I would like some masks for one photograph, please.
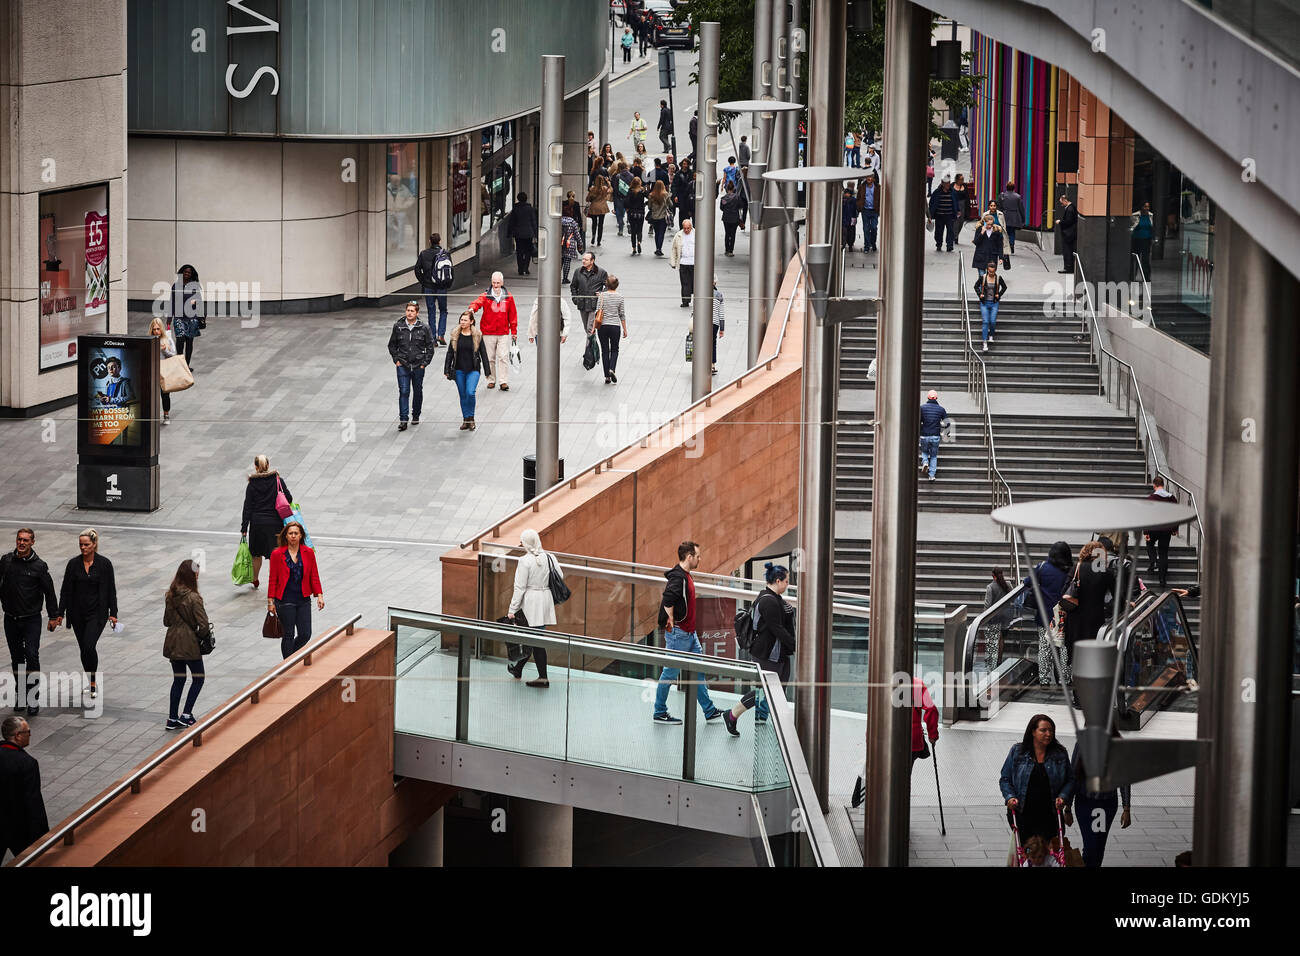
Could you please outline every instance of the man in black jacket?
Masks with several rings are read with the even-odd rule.
[[[450,255],[440,244],[440,235],[435,233],[430,236],[430,246],[419,254],[415,268],[415,276],[421,285],[430,319],[430,330],[435,332],[437,343],[445,345],[445,334],[447,319],[447,291],[451,284],[449,280],[440,280],[438,276],[439,260],[446,260],[446,271],[450,274]]]
[[[395,363],[399,392],[399,431],[405,431],[408,426],[408,410],[413,412],[412,423],[419,425],[423,398],[423,383],[426,366],[432,361],[436,348],[432,333],[428,326],[419,319],[418,301],[412,300],[406,304],[405,316],[394,324],[387,349]],[[414,393],[413,408],[407,408],[412,389]]]
[[[599,294],[604,290],[607,277],[607,271],[596,265],[595,255],[587,251],[582,258],[582,267],[573,275],[570,285],[570,289],[574,305],[581,314],[585,331],[589,336],[593,331],[594,315],[597,309]]]
[[[935,251],[940,251],[946,233],[946,251],[952,252],[956,238],[955,229],[955,222],[958,211],[957,199],[952,189],[951,176],[945,173],[940,188],[930,193],[929,204],[929,214],[934,226]]]
[[[664,629],[665,646],[670,650],[703,654],[703,648],[696,634],[696,602],[695,587],[690,572],[698,568],[700,561],[700,548],[694,541],[683,541],[678,548],[679,563],[665,572],[666,583],[658,617],[659,626]],[[665,667],[661,673],[656,691],[653,719],[658,724],[678,725],[683,722],[669,713],[667,703],[669,687],[679,676],[679,668]],[[702,674],[696,673],[692,677],[696,685],[696,697],[709,722],[722,716],[724,712],[715,706],[709,694]]]
[[[15,689],[25,686],[19,679],[19,668],[26,665],[26,714],[35,717],[39,711],[38,695],[40,662],[41,608],[43,598],[49,620],[49,629],[53,630],[61,621],[58,611],[58,600],[47,565],[33,550],[35,535],[31,528],[20,528],[17,533],[15,550],[0,557],[0,606],[3,610],[5,635],[8,644]]]
[[[4,719],[0,726],[0,826],[0,859],[6,850],[13,852],[15,857],[48,831],[49,825],[41,794],[39,763],[24,750],[30,743],[31,732],[27,721],[20,717],[12,716]]]
[[[1067,195],[1062,195],[1059,200],[1063,208],[1058,220],[1061,232],[1064,266],[1059,272],[1074,274],[1074,257],[1076,244],[1078,215],[1077,210]]]
[[[668,106],[667,101],[661,99],[659,120],[656,127],[664,152],[675,152],[675,138],[673,134],[674,130],[672,113]]]
[[[528,201],[526,193],[520,192],[508,219],[507,230],[508,234],[514,241],[518,275],[529,275],[534,242],[538,234],[538,222],[536,210]]]
[[[741,220],[741,212],[744,207],[744,200],[736,190],[735,184],[727,182],[725,188],[725,193],[720,202],[724,232],[724,255],[729,257],[734,255],[736,232]]]
[[[1171,538],[1176,526],[1165,526],[1143,530],[1148,558],[1147,574],[1158,574],[1161,591],[1168,589],[1169,549]],[[1166,489],[1164,478],[1157,474],[1152,480],[1153,491],[1147,498],[1154,501],[1178,504],[1178,498]]]

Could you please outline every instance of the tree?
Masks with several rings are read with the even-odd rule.
[[[719,76],[719,97],[720,101],[749,99],[752,93],[754,0],[681,0],[676,7],[675,18],[679,20],[689,17],[693,23],[715,21],[720,23],[721,53]],[[845,121],[847,129],[882,130],[885,0],[873,0],[873,30],[869,33],[848,33],[846,45]],[[941,100],[955,110],[969,102],[983,77],[964,75],[956,81],[930,80],[931,100]],[[807,52],[800,54],[800,74],[807,90]],[[809,3],[804,0],[802,22],[807,30],[810,22]],[[941,129],[931,117],[931,137],[941,136]],[[697,74],[691,73],[690,83],[697,83]],[[964,57],[968,63],[972,54],[966,53]]]

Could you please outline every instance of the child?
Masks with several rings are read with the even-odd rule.
[[[1039,836],[1033,836],[1025,843],[1024,847],[1026,858],[1020,867],[1029,868],[1045,867],[1050,868],[1059,868],[1059,863],[1049,852],[1047,843]]]

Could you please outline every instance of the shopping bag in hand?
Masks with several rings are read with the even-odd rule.
[[[241,541],[238,547],[231,573],[231,580],[237,586],[251,583],[254,578],[251,553],[245,537],[241,537]]]
[[[301,513],[300,506],[296,501],[292,506],[292,514],[284,519],[284,524],[286,525],[292,522],[296,522],[302,527],[303,535],[303,544],[314,549],[314,545],[311,538]]]

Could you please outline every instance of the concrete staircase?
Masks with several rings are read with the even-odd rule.
[[[989,507],[988,453],[983,441],[983,422],[979,416],[952,414],[954,442],[941,444],[938,470],[939,480],[931,483],[923,477],[917,487],[920,510],[987,514]],[[841,423],[837,430],[835,494],[837,510],[871,510],[873,452],[873,430],[870,426],[871,414],[866,412],[845,412],[840,415]]]
[[[994,342],[984,357],[991,392],[1013,392],[1098,394],[1099,379],[1096,367],[1091,362],[1088,340],[1081,334],[1079,319],[1047,317],[1038,304],[1007,301],[1001,305]],[[960,305],[953,300],[926,300],[923,321],[922,388],[966,390],[967,373]],[[844,326],[841,333],[841,388],[874,388],[874,381],[868,378],[869,365],[875,354],[876,320],[875,316]],[[972,333],[979,348],[980,318],[977,303],[971,302]]]

